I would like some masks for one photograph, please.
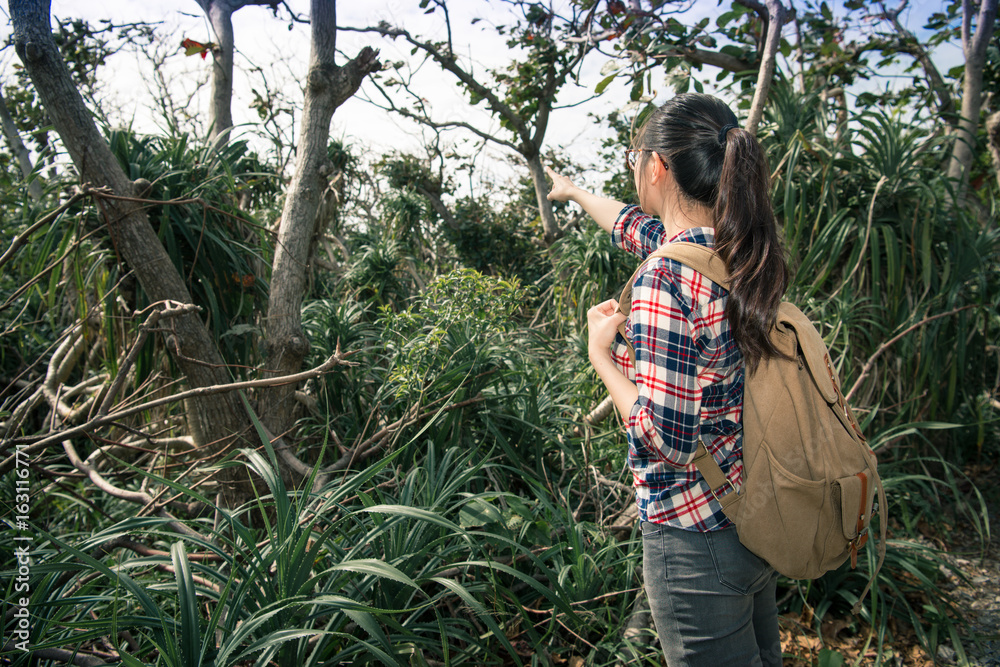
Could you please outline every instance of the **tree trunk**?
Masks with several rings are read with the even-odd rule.
[[[543,229],[545,245],[549,246],[562,235],[562,231],[558,226],[554,214],[551,201],[546,198],[549,188],[540,155],[536,153],[531,157],[526,157],[527,163],[534,187]]]
[[[364,77],[381,67],[375,51],[365,46],[357,57],[342,67],[335,66],[336,18],[334,0],[311,0],[311,49],[295,174],[288,190],[277,233],[266,325],[266,372],[274,377],[298,372],[309,349],[309,343],[301,327],[301,307],[307,283],[307,266],[316,235],[317,213],[327,178],[333,173],[327,155],[330,124],[334,110],[356,92]],[[271,387],[261,395],[261,419],[271,433],[278,436],[286,432],[294,422],[294,384]]]
[[[986,120],[985,127],[988,147],[991,153],[992,161],[993,166],[998,185],[1000,187],[1000,111],[992,113]]]
[[[231,106],[232,98],[234,59],[234,38],[232,20],[232,13],[243,4],[222,0],[204,0],[199,3],[203,6],[212,26],[218,45],[213,51],[212,98],[210,116],[210,139],[217,145],[226,141],[230,129],[233,125]]]
[[[794,78],[798,87],[798,92],[804,95],[807,91],[805,76],[806,71],[804,45],[801,28],[801,24],[796,13],[793,19],[793,24],[796,40],[795,57],[795,61],[797,68]]]
[[[31,79],[37,92],[78,171],[82,182],[107,187],[116,195],[131,197],[133,188],[96,126],[52,39],[49,0],[10,0],[9,5],[14,31],[15,49]],[[183,279],[165,251],[141,206],[133,202],[104,198],[100,203],[109,234],[119,256],[125,260],[151,301],[171,300],[183,303],[193,303]],[[167,348],[193,388],[228,383],[230,379],[214,340],[196,314],[188,314],[172,319],[172,330],[164,335]],[[218,454],[229,449],[244,436],[249,423],[236,395],[225,395],[192,399],[185,405],[192,434],[207,454]],[[235,499],[235,469],[222,470],[224,499]]]
[[[765,0],[768,19],[766,35],[763,52],[761,56],[757,82],[750,111],[744,128],[755,136],[762,117],[776,66],[776,55],[780,44],[781,32],[787,16],[787,11],[779,0]]]
[[[966,61],[964,76],[961,112],[948,169],[948,176],[957,182],[956,186],[957,200],[962,200],[967,186],[969,170],[973,162],[982,100],[983,76],[987,48],[993,33],[997,12],[998,0],[982,0],[976,22],[975,36],[969,34],[973,10],[971,0],[963,0],[962,42]]]
[[[232,21],[232,15],[241,8],[250,5],[259,5],[273,7],[277,4],[275,0],[195,0],[203,10],[210,21],[217,43],[216,48],[212,50],[213,60],[212,97],[210,111],[210,139],[217,145],[225,142],[233,125],[232,110],[232,99],[234,64],[235,42]]]
[[[28,185],[28,192],[33,200],[40,200],[42,196],[41,183],[36,179],[30,179],[33,169],[29,152],[22,140],[7,106],[4,98],[0,92],[0,118],[5,136],[17,161],[23,176]]]

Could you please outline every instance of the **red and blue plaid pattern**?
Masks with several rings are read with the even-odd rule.
[[[732,526],[692,461],[700,438],[737,489],[742,485],[742,426],[744,364],[724,313],[729,292],[694,270],[673,260],[658,257],[646,263],[634,282],[630,315],[626,328],[631,334],[637,364],[633,369],[625,343],[619,334],[611,351],[617,366],[638,385],[639,397],[625,421],[629,445],[628,464],[632,471],[640,519],[689,530],[708,531]],[[621,211],[612,234],[613,243],[644,259],[664,242],[690,241],[714,248],[713,228],[690,228],[668,240],[661,222],[630,206]]]

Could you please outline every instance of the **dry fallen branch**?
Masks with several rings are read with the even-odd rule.
[[[62,386],[75,367],[78,360],[90,344],[85,335],[86,326],[81,326],[58,347],[49,362],[45,379],[42,385],[43,394],[55,414],[65,422],[75,422],[85,415],[98,396],[96,390],[79,405],[73,406],[67,401],[104,383],[108,377],[104,375],[94,376],[73,387],[67,389]]]
[[[584,424],[588,426],[592,426],[602,422],[613,413],[615,407],[612,397],[609,395],[589,413],[583,417]],[[583,435],[581,427],[578,426],[573,429],[573,436],[579,437]]]
[[[116,486],[107,481],[100,473],[81,459],[72,443],[67,440],[63,442],[63,448],[71,464],[76,468],[87,475],[91,482],[101,490],[115,497],[134,503],[156,507],[156,500],[148,494],[142,491],[130,491]],[[159,516],[169,520],[169,524],[176,532],[193,537],[201,537],[198,533],[189,528],[163,508],[157,508]]]
[[[108,425],[125,418],[154,408],[179,402],[189,398],[214,395],[234,391],[272,386],[289,383],[296,383],[321,376],[339,365],[354,365],[347,360],[339,348],[322,364],[312,369],[291,375],[202,387],[182,392],[97,417],[77,426],[55,432],[27,445],[20,445],[20,457],[29,456],[53,444],[82,435],[102,426]],[[8,472],[15,464],[15,455],[11,454],[0,465],[0,475]],[[17,442],[24,442],[29,439],[22,439]]]
[[[28,651],[32,657],[41,660],[52,660],[72,664],[81,667],[95,667],[108,664],[107,660],[82,651],[73,651],[62,649],[53,648],[45,649],[35,649],[29,644]],[[9,640],[3,648],[3,653],[13,653],[17,650],[15,640]]]

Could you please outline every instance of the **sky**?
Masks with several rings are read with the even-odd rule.
[[[237,54],[233,111],[235,123],[257,120],[256,112],[249,107],[254,88],[260,90],[260,76],[247,73],[255,67],[264,67],[271,85],[300,105],[309,49],[308,25],[290,24],[284,11],[277,20],[266,7],[245,7],[233,15]],[[52,14],[56,17],[81,16],[94,24],[106,17],[118,22],[139,21],[162,21],[161,31],[171,36],[171,84],[183,98],[210,69],[211,60],[183,56],[179,44],[184,37],[203,42],[213,40],[211,28],[195,0],[90,0],[86,2],[52,0]],[[334,115],[330,133],[367,154],[377,156],[392,150],[419,152],[426,132],[410,121],[388,114],[364,100],[380,98],[378,91],[366,81],[360,94],[344,103]],[[506,65],[510,55],[504,39],[491,24],[512,22],[506,4],[462,1],[449,3],[456,45],[478,70]],[[105,92],[112,101],[111,112],[136,130],[154,132],[162,125],[151,106],[149,63],[134,54],[115,55],[105,70]],[[337,3],[337,19],[340,26],[366,26],[384,20],[425,38],[444,39],[445,31],[441,13],[425,15],[417,0],[368,0]],[[586,112],[604,112],[620,107],[624,93],[609,88],[607,95],[579,109],[556,111],[547,134],[547,144],[569,146],[571,152],[582,157],[597,150],[601,137]],[[471,107],[452,78],[429,62],[418,74],[417,87],[432,109],[435,120],[461,120],[496,130],[500,125],[479,107]],[[379,49],[382,63],[413,59],[404,41],[394,42],[376,35],[338,31],[337,46],[343,53],[337,64],[341,64],[367,44]],[[597,58],[585,64],[584,79],[589,87],[561,94],[560,99],[573,102],[586,99],[602,76]],[[481,169],[496,169],[505,174],[504,149],[488,147],[478,161]],[[10,48],[0,55],[0,73],[18,60]],[[293,11],[306,15],[309,4],[307,0],[288,0]],[[468,134],[452,132],[445,136],[458,146],[470,138]],[[194,104],[208,115],[208,87]],[[268,63],[283,62],[272,73]],[[2,28],[4,39],[10,32],[9,23]],[[485,19],[472,27],[473,16]]]
[[[285,11],[276,19],[265,7],[245,7],[233,15],[237,54],[233,111],[235,123],[256,121],[256,113],[250,106],[255,90],[262,90],[262,72],[272,89],[300,106],[309,45],[308,26],[289,22]],[[54,17],[83,17],[96,26],[102,19],[161,22],[159,32],[166,36],[159,48],[168,56],[169,84],[183,100],[210,71],[211,60],[183,56],[179,42],[186,37],[202,42],[214,39],[208,22],[195,0],[51,0]],[[379,156],[389,151],[419,152],[429,134],[410,121],[393,116],[364,100],[380,98],[376,89],[366,81],[359,94],[337,109],[330,132],[365,155]],[[492,25],[512,22],[508,4],[498,1],[453,0],[449,4],[456,48],[478,70],[505,65],[509,59],[509,50]],[[151,104],[149,59],[139,54],[124,53],[115,55],[104,70],[104,92],[112,118],[141,132],[156,132],[162,124]],[[628,94],[616,81],[600,98],[554,112],[546,138],[547,146],[561,146],[564,153],[583,165],[592,161],[607,133],[594,125],[588,113],[603,114],[626,107]],[[357,0],[336,5],[339,26],[365,26],[384,20],[425,38],[444,39],[444,24],[440,12],[427,15],[416,0]],[[479,127],[496,129],[499,124],[479,107],[471,107],[451,76],[429,62],[418,73],[414,84],[429,104],[436,120],[465,120]],[[382,62],[413,60],[406,42],[386,40],[376,35],[338,31],[337,47],[345,54],[337,61],[341,64],[367,44],[380,49]],[[563,104],[585,101],[604,75],[601,69],[605,62],[599,56],[587,58],[581,73],[582,88],[565,88],[558,101]],[[477,159],[480,176],[502,178],[509,174],[505,150],[489,146]],[[916,0],[910,4],[919,6],[902,17],[915,32],[923,23],[923,16],[940,3]],[[717,0],[698,0],[684,16],[690,22],[720,12]],[[9,47],[0,53],[0,74],[5,80],[17,57]],[[208,114],[208,87],[187,106],[194,113]],[[469,148],[467,133],[454,132],[446,135],[456,148]],[[293,12],[307,15],[309,0],[287,0]],[[11,31],[4,6],[0,34],[5,42]],[[660,102],[672,93],[665,84],[654,80]],[[709,66],[702,78],[712,81],[716,72]],[[484,20],[472,26],[473,16]],[[565,0],[553,0],[558,9]]]

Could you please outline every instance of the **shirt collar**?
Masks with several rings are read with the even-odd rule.
[[[681,232],[668,240],[669,243],[682,241],[695,243],[709,247],[714,249],[715,243],[715,230],[711,227],[696,227],[682,230]]]

